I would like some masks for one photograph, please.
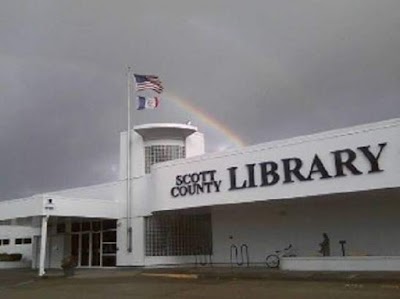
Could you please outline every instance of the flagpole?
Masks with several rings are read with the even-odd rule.
[[[132,76],[132,71],[130,66],[127,66],[127,86],[128,90],[127,95],[127,106],[128,114],[127,121],[128,119],[127,132],[127,174],[126,195],[127,223],[126,221],[127,229],[127,250],[130,254],[132,251],[132,241],[133,237],[132,226],[132,214],[131,207],[132,209],[131,192],[131,159],[132,161],[131,144],[131,97],[132,87],[134,87],[135,93],[134,95],[136,100],[136,91],[146,89],[151,89],[157,92],[157,93],[161,93],[163,89],[162,84],[158,77],[153,75],[136,75]],[[142,89],[137,88],[141,82],[142,83],[141,87]],[[156,97],[156,105],[154,108],[158,106],[158,102]],[[143,86],[143,81],[145,83]]]
[[[127,176],[126,193],[127,193],[126,197],[127,203],[126,202],[127,214],[126,212],[127,218],[126,224],[127,226],[127,251],[132,253],[132,246],[131,248],[132,240],[131,214],[131,88],[132,90],[131,81],[131,68],[129,65],[127,68],[127,87],[128,91],[127,96],[127,108],[128,112],[127,119]]]

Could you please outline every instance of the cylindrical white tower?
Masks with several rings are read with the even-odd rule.
[[[151,203],[152,190],[150,185],[151,181],[151,177],[145,175],[151,173],[151,167],[153,164],[176,159],[180,159],[203,154],[204,152],[204,139],[203,134],[197,131],[197,127],[186,124],[160,123],[156,124],[148,124],[136,126],[130,132],[131,136],[130,183],[125,190],[126,194],[121,188],[121,217],[119,220],[117,244],[120,249],[117,253],[117,257],[118,265],[144,265],[145,259],[145,238],[144,234],[145,228],[145,218],[149,216],[149,203]],[[120,140],[120,180],[127,180],[127,131],[121,133]],[[130,192],[129,197],[127,192]]]
[[[131,132],[131,170],[132,178],[141,176],[151,172],[151,165],[169,160],[180,159],[203,154],[204,152],[204,135],[198,131],[197,127],[186,124],[164,123],[156,123],[154,124],[147,124],[135,126]],[[126,179],[126,132],[121,133],[120,154],[120,179]]]

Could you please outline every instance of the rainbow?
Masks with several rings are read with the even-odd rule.
[[[170,93],[166,93],[165,98],[173,102],[182,109],[192,114],[207,125],[215,129],[220,132],[232,142],[236,145],[241,147],[245,146],[245,142],[241,139],[242,138],[225,125],[216,119],[212,117],[205,112],[188,101],[185,100],[180,97]]]

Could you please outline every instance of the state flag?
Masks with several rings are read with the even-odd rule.
[[[154,109],[158,107],[160,102],[160,99],[157,97],[149,97],[139,96],[137,97],[138,101],[138,105],[137,110],[152,109]]]

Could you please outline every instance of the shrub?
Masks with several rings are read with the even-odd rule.
[[[0,253],[0,261],[8,261],[8,254],[4,253]]]
[[[20,261],[22,258],[22,254],[18,253],[13,253],[11,254],[10,255],[11,261]]]
[[[22,254],[16,253],[9,254],[5,253],[1,253],[0,256],[0,261],[20,261],[22,258]]]
[[[61,266],[64,269],[71,269],[76,268],[78,263],[77,262],[77,257],[73,256],[66,256],[68,257],[64,257],[62,261]]]

